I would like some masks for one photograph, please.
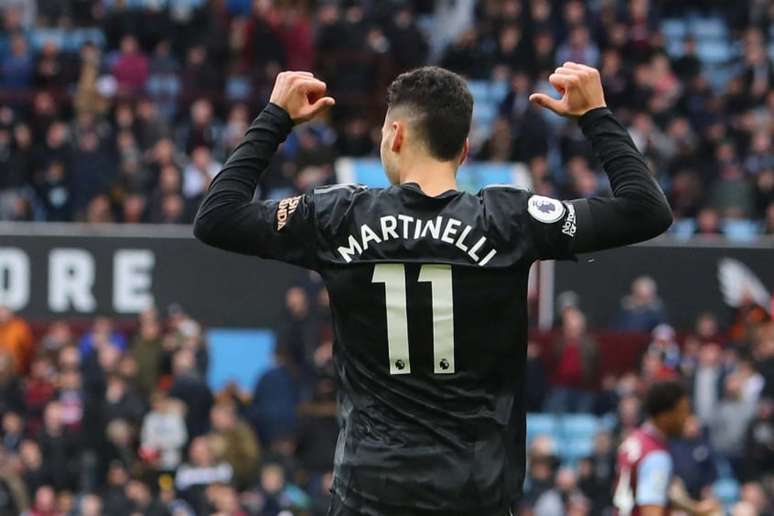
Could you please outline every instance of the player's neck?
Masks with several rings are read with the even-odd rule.
[[[667,432],[659,426],[653,419],[648,419],[643,426],[644,430],[652,434],[656,437],[662,440],[666,440]]]
[[[410,167],[405,167],[400,170],[400,184],[414,183],[418,185],[422,192],[429,196],[433,197],[441,194],[447,191],[457,189],[456,176],[456,166],[451,162],[442,162],[435,160],[422,160],[413,162]]]

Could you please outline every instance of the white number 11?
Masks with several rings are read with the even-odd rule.
[[[403,264],[376,264],[371,282],[385,284],[385,297],[389,361],[391,374],[407,374],[411,372],[409,354],[405,269]],[[418,282],[430,282],[432,294],[434,367],[435,374],[451,374],[455,372],[454,354],[452,274],[450,265],[427,264],[421,266]]]

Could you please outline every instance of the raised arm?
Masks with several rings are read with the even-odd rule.
[[[256,255],[305,265],[303,250],[309,246],[310,223],[311,211],[306,196],[280,201],[252,202],[259,178],[266,169],[278,146],[287,136],[294,124],[307,121],[334,103],[334,99],[325,96],[326,85],[307,72],[284,72],[278,75],[269,104],[249,127],[245,136],[214,180],[197,213],[194,225],[194,234],[200,240],[215,247],[239,253]],[[291,224],[290,217],[295,214]]]
[[[562,99],[555,99],[543,94],[532,94],[530,100],[563,116],[577,118],[582,129],[609,178],[613,194],[612,198],[596,197],[571,201],[577,215],[577,232],[575,236],[574,252],[581,253],[611,248],[648,240],[666,231],[672,223],[672,213],[663,192],[651,174],[643,157],[636,148],[626,130],[615,118],[606,106],[599,74],[595,68],[569,62],[558,68],[549,78],[549,82],[562,94]]]

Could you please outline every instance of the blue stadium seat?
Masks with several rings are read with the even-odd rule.
[[[468,82],[468,86],[475,101],[486,100],[488,96],[489,86],[489,81],[479,80],[472,80]]]
[[[666,45],[666,51],[669,56],[673,58],[678,58],[683,56],[683,42],[680,40],[667,40]]]
[[[664,19],[661,24],[661,30],[667,39],[676,40],[682,40],[685,36],[687,32],[687,25],[683,19]]]
[[[612,431],[615,427],[617,423],[617,415],[613,413],[609,413],[599,418],[599,431]]]
[[[105,36],[102,30],[95,28],[82,28],[69,30],[44,28],[40,28],[32,31],[30,37],[32,47],[35,51],[39,51],[48,42],[53,41],[61,51],[68,53],[77,53],[86,42],[91,42],[100,47],[104,47],[105,43]]]
[[[721,18],[709,17],[704,18],[692,18],[689,23],[689,30],[693,33],[696,38],[705,40],[712,39],[728,39],[728,30],[726,25]]]
[[[593,440],[590,438],[570,438],[559,440],[557,448],[560,457],[564,463],[573,464],[579,460],[590,455],[593,448]]]
[[[729,61],[734,54],[730,44],[725,40],[701,40],[697,42],[697,56],[703,61],[709,63],[724,63]]]
[[[583,439],[592,440],[599,429],[599,422],[597,418],[590,414],[568,414],[560,417],[560,422],[559,429],[563,438],[572,439]]]
[[[477,122],[489,125],[493,122],[497,115],[498,106],[491,102],[475,102],[473,112],[473,120]]]
[[[545,435],[556,436],[557,426],[556,418],[552,414],[534,413],[527,415],[527,430],[528,442],[535,436],[540,435]]]
[[[670,229],[670,231],[676,238],[683,239],[690,239],[694,235],[696,228],[696,223],[695,219],[687,218],[676,220]]]
[[[723,234],[730,240],[737,242],[746,242],[755,241],[761,233],[761,229],[756,222],[749,220],[729,220],[723,223]]]

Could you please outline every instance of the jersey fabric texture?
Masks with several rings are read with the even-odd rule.
[[[340,432],[336,451],[331,514],[505,516],[517,507],[524,477],[525,451],[524,367],[527,333],[527,278],[530,265],[538,259],[574,259],[575,253],[615,246],[656,236],[672,221],[667,203],[628,136],[606,108],[580,119],[611,179],[614,198],[560,201],[509,187],[488,187],[475,194],[451,190],[432,198],[413,183],[375,190],[355,185],[333,185],[280,201],[252,201],[258,178],[293,125],[285,111],[271,104],[257,118],[212,185],[197,215],[194,232],[204,242],[224,249],[283,261],[320,272],[328,288],[334,327],[334,363],[338,378]]]

